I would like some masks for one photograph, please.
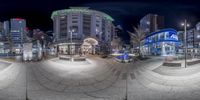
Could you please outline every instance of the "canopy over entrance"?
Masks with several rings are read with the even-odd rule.
[[[95,47],[97,44],[98,46],[98,41],[96,39],[92,38],[87,38],[85,39],[84,40],[84,41],[81,47],[81,50],[83,54],[87,54],[90,53],[95,54],[95,50],[96,52]]]
[[[82,44],[86,43],[84,44],[97,45],[98,45],[98,41],[96,39],[92,38],[86,38],[85,40],[84,38],[84,43]]]

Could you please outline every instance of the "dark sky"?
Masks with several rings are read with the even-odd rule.
[[[188,0],[187,1],[181,0],[126,0],[5,0],[3,1],[1,0],[0,5],[0,20],[2,21],[7,20],[13,17],[21,17],[27,19],[27,23],[28,27],[33,28],[39,28],[46,31],[47,30],[52,30],[52,21],[50,18],[52,11],[61,9],[65,9],[69,7],[70,6],[86,6],[91,8],[92,9],[99,10],[104,12],[112,16],[115,20],[115,25],[121,25],[124,29],[125,30],[131,30],[131,26],[136,25],[139,23],[140,18],[149,13],[154,13],[165,16],[165,20],[166,28],[171,27],[171,28],[180,29],[180,23],[186,18],[188,19],[190,23],[194,26],[199,20],[200,22],[200,1]],[[123,33],[122,37],[127,40],[128,35]]]

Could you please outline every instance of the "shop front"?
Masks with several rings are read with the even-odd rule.
[[[161,30],[157,32],[152,33],[148,36],[147,36],[143,42],[144,44],[141,49],[142,53],[145,55],[155,55],[166,56],[175,55],[176,53],[176,48],[180,43],[178,39],[177,33],[176,30],[172,29],[163,29],[165,30]]]

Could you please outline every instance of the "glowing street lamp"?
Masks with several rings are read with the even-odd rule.
[[[72,40],[73,36],[71,35],[75,32],[75,28],[74,30],[71,26],[69,31],[70,33],[70,40],[71,44],[70,49],[70,54],[72,54]]]
[[[74,31],[75,33],[75,31],[71,26],[69,31],[70,33],[70,41],[72,44],[72,35]]]
[[[187,27],[191,26],[188,24],[186,18],[184,22],[185,23],[181,23],[181,26],[184,26],[184,42],[185,46],[184,44],[185,48],[184,46],[185,52],[185,69],[187,66]]]

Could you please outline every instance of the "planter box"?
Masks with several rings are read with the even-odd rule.
[[[86,61],[86,58],[84,57],[70,57],[60,56],[59,59],[69,61]]]
[[[64,60],[70,61],[71,59],[72,58],[64,57],[59,57],[59,59]]]
[[[72,58],[74,62],[75,61],[86,61],[86,58],[82,57],[80,58]]]
[[[165,62],[161,65],[163,66],[174,67],[181,67],[181,63],[173,63],[169,62]]]
[[[194,65],[200,63],[200,60],[194,60],[196,61],[187,62],[187,65]]]

